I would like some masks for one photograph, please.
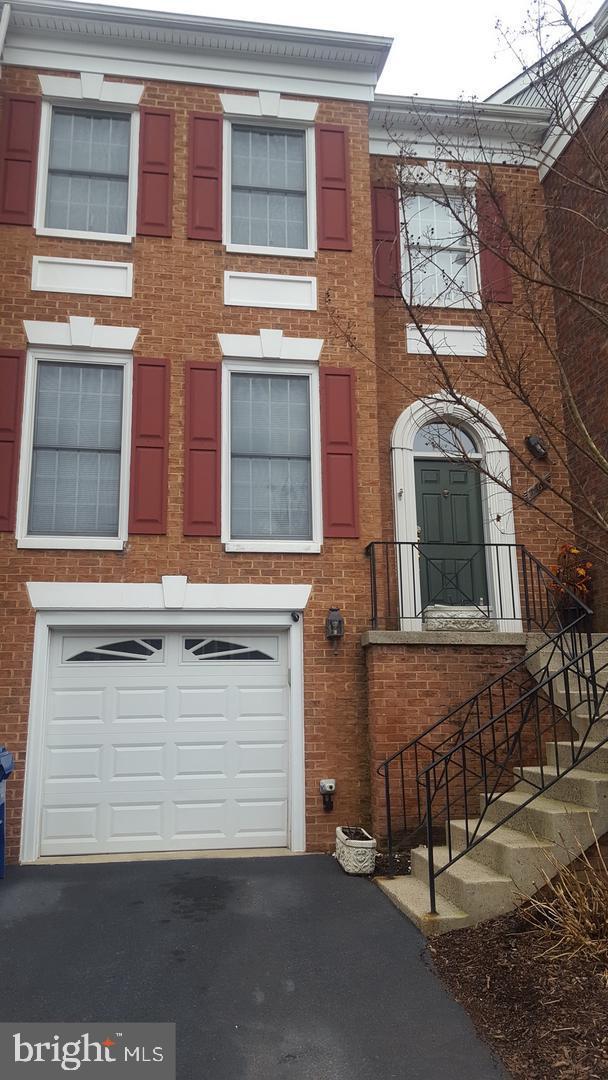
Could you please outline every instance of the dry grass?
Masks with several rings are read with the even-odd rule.
[[[542,948],[541,955],[550,955],[556,958],[573,958],[580,953],[596,963],[608,964],[608,870],[596,836],[595,845],[599,866],[592,863],[585,851],[570,853],[575,860],[565,867],[555,858],[551,857],[555,872],[552,877],[543,871],[545,883],[540,894],[525,897],[519,914],[539,933],[538,941]]]

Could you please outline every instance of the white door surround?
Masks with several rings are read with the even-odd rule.
[[[179,576],[163,578],[162,584],[124,583],[77,583],[39,582],[27,583],[32,607],[37,609],[35,626],[20,860],[33,863],[40,855],[42,795],[44,769],[45,713],[52,640],[55,632],[72,630],[79,634],[97,632],[107,635],[136,628],[138,632],[201,631],[208,629],[246,633],[283,632],[287,640],[289,715],[288,842],[292,851],[305,851],[303,652],[303,628],[302,615],[311,591],[310,585],[196,585]]]
[[[391,447],[393,490],[395,513],[395,538],[397,542],[414,543],[418,542],[414,459],[414,441],[419,428],[445,417],[469,430],[480,452],[483,470],[480,475],[485,543],[495,545],[515,545],[515,534],[512,495],[502,484],[510,485],[510,461],[503,429],[496,417],[482,405],[470,399],[463,398],[464,404],[455,403],[447,393],[438,393],[415,402],[402,412],[392,432]],[[502,593],[501,583],[519,582],[516,549],[503,546],[494,549],[487,567],[490,608]],[[422,630],[424,621],[419,617],[421,592],[417,559],[413,560],[414,574],[404,574],[400,584],[402,611],[401,630]],[[521,632],[521,618],[519,594],[516,588],[513,594],[512,618],[493,618],[494,629],[501,632]],[[475,416],[483,419],[475,422]]]

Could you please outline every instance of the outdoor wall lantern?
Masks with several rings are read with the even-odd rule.
[[[547,457],[548,451],[544,444],[538,436],[533,434],[526,436],[525,441],[526,446],[534,457],[541,460]]]
[[[325,631],[327,640],[331,641],[335,649],[339,640],[344,637],[345,622],[338,607],[330,607],[326,620],[325,627]]]

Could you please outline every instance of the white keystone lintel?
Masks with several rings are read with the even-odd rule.
[[[100,350],[108,350],[131,351],[139,332],[139,328],[102,325],[97,325],[94,317],[71,316],[66,323],[23,320],[28,344],[40,346],[88,348]]]
[[[408,324],[406,328],[407,353],[417,355],[430,355],[433,350],[437,354],[464,357],[487,356],[485,328],[478,326],[448,326],[426,325],[422,328],[424,335],[415,324]],[[432,350],[425,339],[425,334],[432,346]]]
[[[267,359],[290,360],[308,362],[318,362],[325,339],[293,338],[284,336],[283,330],[263,329],[256,335],[217,334],[223,357],[239,359]]]
[[[107,296],[131,297],[133,289],[133,264],[128,262],[105,261],[34,255],[32,262],[32,272],[31,287],[33,291],[55,292]]]
[[[38,75],[44,98],[83,101],[95,101],[109,104],[135,106],[139,104],[144,88],[143,84],[124,83],[108,81],[103,74],[91,72],[82,72],[78,77]]]
[[[299,310],[317,310],[317,280],[315,276],[308,277],[285,274],[269,274],[248,272],[224,271],[224,304],[228,306],[237,306]]]
[[[312,587],[306,584],[195,584],[180,576],[165,576],[160,583],[146,583],[28,582],[27,587],[31,605],[35,610],[46,611],[58,610],[77,611],[87,610],[136,611],[161,611],[178,608],[185,610],[240,612],[249,611],[302,611],[306,607]]]
[[[312,123],[315,119],[318,108],[318,102],[287,99],[278,91],[260,91],[254,95],[240,94],[220,93],[220,99],[225,116],[233,116],[257,118],[271,118]]]

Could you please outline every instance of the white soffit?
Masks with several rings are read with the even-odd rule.
[[[103,350],[131,351],[139,332],[139,328],[102,325],[97,325],[94,317],[69,317],[66,323],[23,320],[28,344],[42,346],[87,348]]]
[[[260,91],[253,95],[220,93],[220,99],[224,113],[228,116],[236,116],[258,118],[273,118],[293,121],[314,122],[318,108],[318,102],[297,100],[285,98],[280,92]]]
[[[292,338],[284,336],[283,331],[274,329],[263,329],[254,335],[217,334],[223,357],[242,359],[268,359],[318,362],[325,339]]]
[[[33,291],[40,291],[122,297],[131,297],[133,290],[133,264],[125,262],[101,261],[44,256],[33,256],[31,287]]]
[[[223,611],[302,611],[306,607],[311,591],[311,584],[196,584],[188,582],[186,576],[167,576],[159,583],[138,583],[28,582],[27,587],[31,605],[35,610],[69,610],[153,611],[176,610]]]
[[[144,88],[143,84],[137,84],[114,82],[107,81],[102,73],[92,72],[81,72],[77,78],[71,77],[39,75],[39,79],[43,95],[48,98],[55,98],[82,101],[96,101],[111,104],[117,104],[135,106],[139,104]]]
[[[310,277],[229,271],[224,272],[224,305],[235,306],[300,310],[317,310],[317,277]]]
[[[406,328],[407,353],[430,356],[433,351],[441,355],[451,355],[459,357],[487,356],[485,328],[478,326],[448,326],[426,325],[422,328],[423,332],[414,324],[408,324]],[[425,339],[425,334],[432,346],[432,351]]]

